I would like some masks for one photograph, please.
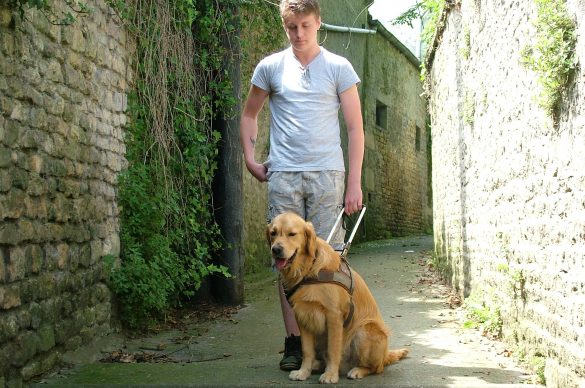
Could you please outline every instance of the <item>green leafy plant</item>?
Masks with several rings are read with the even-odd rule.
[[[230,276],[225,267],[215,265],[212,259],[221,246],[221,233],[213,218],[212,183],[217,167],[218,143],[221,137],[214,127],[214,121],[221,115],[231,115],[235,103],[226,64],[232,59],[226,49],[226,40],[234,39],[235,14],[226,11],[234,1],[190,0],[176,0],[154,3],[147,0],[136,0],[132,2],[111,2],[136,41],[134,59],[135,88],[129,97],[128,111],[129,123],[125,133],[128,167],[120,176],[119,202],[121,206],[120,225],[121,254],[119,263],[109,267],[109,283],[119,302],[122,320],[131,327],[145,326],[162,317],[170,309],[181,306],[195,294],[205,277],[211,274]]]
[[[537,7],[537,16],[534,22],[537,34],[536,41],[533,45],[526,46],[522,52],[522,60],[525,65],[537,73],[542,90],[538,100],[540,106],[557,121],[563,93],[569,85],[569,81],[577,65],[575,50],[577,39],[575,21],[568,15],[564,0],[534,0]]]
[[[462,44],[459,50],[459,51],[461,55],[464,59],[469,59],[470,54],[471,50],[471,40],[469,27],[466,24],[463,28],[463,39]]]
[[[427,261],[427,265],[437,272],[440,276],[445,277],[449,272],[449,265],[446,257],[441,257],[435,252],[434,252]]]
[[[499,307],[495,307],[489,304],[475,293],[473,293],[463,302],[463,307],[466,312],[466,320],[463,326],[466,328],[476,328],[481,330],[483,334],[492,338],[501,338],[503,323]]]
[[[421,40],[428,46],[436,31],[438,22],[442,11],[445,4],[445,0],[419,0],[412,6],[394,20],[391,24],[398,25],[408,25],[412,28],[412,22],[417,19],[420,19],[423,24],[423,30],[421,34]]]
[[[539,384],[546,385],[545,371],[546,359],[545,357],[539,354],[535,354],[530,361],[530,365],[536,374],[537,380],[533,383]]]
[[[417,0],[415,4],[409,8],[395,19],[391,24],[398,25],[408,25],[412,28],[412,22],[417,19],[420,19],[423,24],[423,29],[421,35],[421,40],[426,48],[432,43],[432,40],[436,32],[442,11],[445,5],[445,0]],[[421,64],[421,70],[420,77],[422,82],[426,81],[427,71],[423,60]]]

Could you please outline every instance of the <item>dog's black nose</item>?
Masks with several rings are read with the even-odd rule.
[[[279,257],[282,253],[282,247],[279,245],[273,245],[271,249],[274,256]]]

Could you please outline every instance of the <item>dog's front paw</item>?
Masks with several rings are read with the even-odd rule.
[[[307,379],[310,375],[311,373],[310,369],[309,371],[303,370],[305,369],[301,369],[299,370],[291,371],[289,375],[289,379],[295,381],[303,381]]]
[[[319,382],[323,384],[334,384],[338,383],[339,379],[339,376],[337,372],[326,371],[326,372],[321,375],[319,379]]]

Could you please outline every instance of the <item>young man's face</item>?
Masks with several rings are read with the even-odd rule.
[[[310,50],[317,46],[317,33],[320,27],[321,23],[320,17],[318,17],[313,13],[308,14],[293,14],[289,16],[283,21],[285,30],[289,41],[295,51],[301,52]]]

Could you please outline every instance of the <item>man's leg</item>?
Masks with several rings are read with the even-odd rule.
[[[338,171],[322,171],[318,172],[303,172],[304,182],[306,186],[305,191],[307,193],[306,204],[306,219],[312,223],[318,236],[323,239],[327,239],[343,206],[343,200],[345,188],[345,176],[344,172]],[[329,244],[341,244],[344,242],[345,232],[342,225],[339,225]]]
[[[268,222],[278,215],[287,211],[291,211],[296,213],[305,219],[305,212],[304,197],[301,191],[301,177],[300,173],[292,172],[272,172],[269,177],[268,184],[268,198],[269,202],[268,217]],[[281,370],[296,370],[300,368],[302,360],[302,352],[300,338],[300,331],[294,315],[294,312],[287,300],[283,290],[282,283],[278,280],[278,291],[286,334],[285,343],[284,355],[280,363]]]

